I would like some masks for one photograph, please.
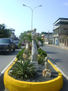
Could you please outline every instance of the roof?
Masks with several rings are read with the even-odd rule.
[[[61,18],[57,19],[54,23],[54,25],[57,24],[68,24],[68,18]]]

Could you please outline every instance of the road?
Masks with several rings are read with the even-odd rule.
[[[5,68],[6,68],[9,63],[10,65],[10,63],[13,59],[13,57],[14,59],[19,50],[16,50],[16,51],[9,54],[7,52],[6,54],[0,53],[0,91],[4,91],[3,78],[3,74],[1,74]]]
[[[60,70],[61,68],[63,72],[68,76],[68,50],[65,50],[63,49],[50,46],[45,46],[43,49],[47,52],[48,56],[53,59],[53,60],[58,66],[59,68],[60,66]]]
[[[11,61],[16,55],[18,52],[18,50],[16,50],[16,51],[9,54],[7,52],[6,54],[0,53],[0,72],[4,71],[3,70]]]
[[[43,50],[45,50],[50,58],[51,58],[52,62],[58,66],[62,71],[65,75],[67,77],[65,78],[64,76],[64,82],[63,89],[60,91],[68,91],[68,50],[66,50],[64,49],[51,46],[47,46],[47,45],[43,47]],[[67,78],[67,79],[66,80],[66,78]]]

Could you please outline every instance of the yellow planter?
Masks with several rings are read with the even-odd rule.
[[[63,84],[63,79],[62,75],[58,69],[48,60],[48,61],[52,66],[58,73],[58,77],[57,77],[52,80],[47,81],[43,82],[31,82],[21,81],[17,80],[12,77],[8,75],[8,72],[15,62],[7,69],[4,74],[4,84],[6,89],[8,89],[8,91],[58,91],[62,88]],[[16,61],[18,59],[14,60]]]

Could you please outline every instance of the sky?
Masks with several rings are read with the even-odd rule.
[[[15,33],[17,37],[18,36],[19,38],[20,33],[23,33],[24,31],[31,30],[31,15],[32,13],[30,8],[22,6],[24,5],[22,4],[26,4],[26,5],[31,7],[33,10],[33,29],[36,28],[37,30],[37,32],[52,32],[53,30],[53,23],[59,18],[68,18],[68,0],[0,0],[0,24],[5,24],[7,28],[11,28],[15,29]],[[41,5],[42,5],[42,7],[38,7],[36,6]],[[38,8],[34,9],[36,7]]]

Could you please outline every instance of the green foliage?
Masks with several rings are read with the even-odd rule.
[[[44,56],[40,57],[42,56],[38,56],[38,64],[44,64]]]
[[[10,74],[11,76],[16,78],[17,79],[26,80],[24,79],[29,79],[35,76],[35,72],[36,72],[34,67],[33,64],[31,64],[29,60],[25,60],[25,61],[16,62],[13,66],[11,70],[13,71],[9,72],[9,76]]]
[[[7,29],[5,25],[4,24],[0,24],[0,38],[7,38],[11,36],[12,30],[13,29]]]
[[[37,48],[39,48],[39,46],[40,48],[39,41],[43,47],[43,39],[42,41],[41,36],[37,36],[36,41]]]
[[[30,33],[28,36],[27,34],[27,38],[29,42],[32,42],[32,38]]]
[[[31,51],[29,50],[25,50],[25,48],[22,49],[22,50],[18,52],[17,56],[16,56],[18,60],[24,60],[25,61],[25,59],[29,59],[31,54]],[[28,56],[24,59],[23,54],[25,54],[24,57],[25,55]]]
[[[40,48],[38,50],[38,64],[44,64],[44,60],[47,55],[47,53]]]
[[[19,42],[18,47],[19,48],[21,48],[21,42]]]
[[[31,50],[27,49],[29,50],[25,50],[24,53],[29,56],[31,55]]]
[[[41,34],[46,34],[46,32],[41,32]]]
[[[41,57],[42,56],[46,57],[47,55],[47,53],[43,50],[40,48],[38,49],[38,53]]]
[[[16,56],[19,61],[21,59],[22,61],[23,57],[22,57],[25,49],[23,48],[22,50],[18,52],[17,56]]]
[[[37,39],[39,41],[43,44],[43,40],[42,40],[41,36],[38,36]]]
[[[28,32],[21,33],[20,37],[19,35],[20,41],[21,43],[26,41],[27,40],[29,42],[33,41],[32,40],[31,33],[27,31]]]
[[[39,47],[39,45],[37,40],[36,39],[36,45],[38,49]]]

